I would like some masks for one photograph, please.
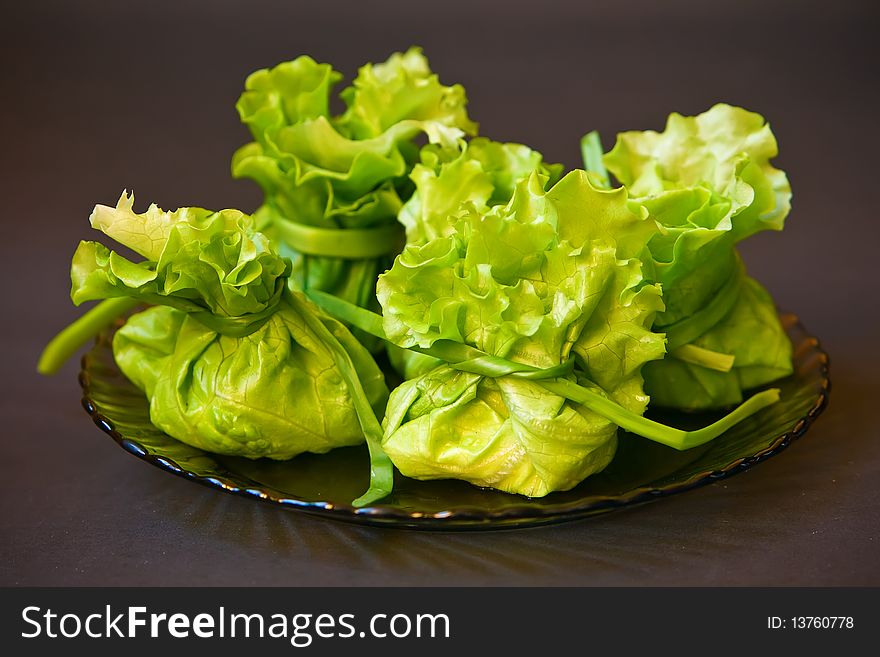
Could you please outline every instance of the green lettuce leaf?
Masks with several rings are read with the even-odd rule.
[[[718,323],[690,343],[713,353],[728,354],[734,356],[733,367],[727,372],[689,362],[682,357],[668,357],[662,361],[647,363],[643,370],[646,390],[650,392],[652,404],[693,410],[733,406],[743,400],[743,392],[787,376],[792,373],[792,345],[780,324],[774,303],[768,292],[756,280],[745,276],[734,306]]]
[[[436,237],[449,235],[455,227],[454,217],[464,203],[469,203],[481,210],[508,203],[513,194],[516,184],[536,170],[547,178],[545,186],[550,186],[558,181],[562,171],[562,165],[546,165],[541,154],[522,144],[496,142],[485,138],[476,138],[451,150],[429,144],[420,151],[420,163],[415,165],[410,175],[416,190],[401,209],[398,219],[406,228],[408,244],[422,244]]]
[[[761,230],[781,230],[790,209],[791,190],[786,175],[769,163],[779,150],[769,126],[760,115],[721,103],[694,118],[671,114],[664,131],[627,132],[619,134],[614,148],[601,159],[604,165],[627,189],[633,202],[645,207],[662,229],[649,241],[654,279],[662,285],[665,311],[658,314],[653,329],[669,334],[670,357],[645,367],[646,388],[655,404],[695,410],[728,406],[742,401],[744,389],[765,384],[791,373],[791,349],[768,293],[745,274],[734,245]],[[704,358],[693,359],[693,347],[702,348]]]
[[[289,459],[303,452],[324,453],[333,448],[364,443],[364,434],[349,390],[334,360],[331,347],[311,328],[304,314],[317,315],[321,322],[348,337],[343,345],[352,359],[373,411],[382,414],[387,394],[382,373],[364,348],[339,323],[310,307],[293,292],[283,299],[277,312],[254,332],[242,337],[220,334],[184,312],[168,306],[155,306],[132,316],[113,338],[114,357],[122,372],[149,396],[151,423],[180,441],[211,452],[253,458]]]
[[[351,87],[344,90],[341,95],[347,106],[347,110],[338,123],[342,132],[356,140],[370,139],[384,133],[398,124],[409,121],[424,122],[426,131],[434,142],[451,141],[439,135],[446,129],[453,139],[463,132],[476,135],[477,125],[468,118],[465,108],[467,101],[462,85],[443,86],[432,71],[420,48],[412,47],[406,53],[393,53],[386,62],[379,64],[367,64],[361,68]]]
[[[476,138],[451,149],[429,144],[420,151],[420,163],[416,165],[410,175],[416,189],[411,198],[405,203],[397,219],[406,227],[408,245],[424,244],[434,238],[446,236],[454,232],[458,215],[473,208],[486,212],[493,206],[507,204],[513,195],[516,184],[537,171],[545,188],[557,182],[561,174],[562,165],[544,163],[541,154],[521,144],[496,142],[485,138]],[[406,378],[414,378],[440,363],[436,359],[423,354],[402,349],[389,342],[388,353],[393,366]]]
[[[258,318],[276,304],[290,272],[290,263],[271,251],[267,238],[254,230],[251,218],[236,210],[209,211],[199,208],[186,208],[173,212],[164,211],[153,205],[143,214],[133,212],[134,196],[123,193],[116,207],[97,205],[90,219],[92,226],[145,258],[142,262],[133,262],[97,242],[81,242],[73,257],[71,272],[73,301],[78,305],[85,301],[125,296],[145,302],[167,305],[186,311],[225,318]]]
[[[404,241],[396,229],[396,216],[413,189],[406,177],[418,157],[416,141],[422,134],[430,141],[452,149],[465,134],[475,134],[477,126],[467,118],[465,93],[460,85],[442,86],[418,48],[392,55],[385,63],[363,66],[351,86],[340,92],[347,110],[339,116],[330,115],[329,94],[342,75],[306,56],[250,75],[237,107],[243,122],[249,127],[255,141],[236,151],[231,165],[234,177],[254,179],[264,191],[264,204],[255,214],[259,226],[293,262],[293,279],[304,287],[326,291],[365,307],[376,307],[374,281],[389,265]],[[335,239],[345,247],[346,256],[317,243],[320,231],[337,231]],[[353,229],[367,232],[348,234]]]
[[[424,348],[450,342],[463,344],[495,357],[540,368],[555,368],[577,354],[583,372],[566,377],[641,413],[645,402],[639,371],[644,362],[663,356],[663,337],[649,332],[655,313],[662,308],[659,288],[644,281],[638,256],[657,227],[642,214],[630,211],[625,192],[596,190],[583,171],[573,172],[545,192],[545,177],[537,172],[517,184],[508,204],[478,209],[472,203],[464,205],[451,229],[421,245],[409,244],[377,285],[385,335],[398,346]],[[617,425],[601,415],[548,390],[539,382],[508,376],[494,377],[464,372],[444,363],[394,389],[387,407],[383,447],[402,474],[419,479],[458,478],[480,485],[533,497],[569,488],[608,465],[615,451]]]

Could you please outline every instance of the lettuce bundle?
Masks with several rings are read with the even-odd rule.
[[[191,207],[168,213],[152,205],[144,214],[133,213],[133,196],[123,195],[115,208],[97,205],[91,217],[92,226],[146,259],[135,263],[95,242],[81,242],[72,259],[72,297],[74,303],[120,296],[155,305],[129,318],[113,339],[114,356],[122,372],[149,397],[151,423],[174,438],[207,451],[253,458],[289,459],[303,452],[323,453],[337,447],[362,443],[366,436],[373,439],[374,460],[382,460],[375,412],[382,412],[388,393],[382,372],[367,351],[341,323],[322,312],[300,294],[289,289],[290,262],[274,253],[264,235],[254,231],[250,217],[234,210],[211,211]],[[390,490],[390,467],[385,468],[385,491]]]
[[[641,415],[648,400],[641,391],[640,366],[663,355],[663,338],[649,330],[655,314],[661,307],[659,287],[645,284],[639,257],[655,227],[644,215],[634,214],[626,207],[626,192],[596,190],[582,173],[574,172],[544,193],[544,180],[536,172],[518,185],[509,203],[488,209],[465,204],[447,234],[406,248],[389,272],[379,278],[378,297],[383,307],[385,335],[398,346],[428,348],[440,340],[463,344],[486,354],[544,370],[560,368],[576,354],[584,369],[563,375]],[[457,370],[446,363],[395,388],[387,407],[383,448],[403,474],[420,479],[457,477],[479,485],[531,496],[567,489],[606,466],[615,453],[617,424],[607,418],[544,387],[541,382],[508,374],[495,375]],[[598,219],[588,224],[579,220],[585,213]]]
[[[746,275],[735,244],[762,230],[781,230],[790,208],[791,191],[786,175],[769,163],[779,150],[769,126],[760,115],[721,103],[694,118],[671,114],[664,132],[626,132],[618,135],[615,147],[600,160],[628,190],[634,202],[646,208],[662,230],[648,242],[655,280],[661,283],[666,308],[655,320],[654,329],[666,334],[669,357],[645,367],[646,387],[654,404],[691,410],[709,409],[734,405],[743,400],[743,391],[777,380],[792,373],[791,345],[779,321],[772,298],[758,282]],[[598,160],[594,155],[584,159]]]
[[[326,291],[364,307],[375,307],[375,280],[390,264],[403,242],[397,215],[412,190],[407,175],[418,158],[416,139],[423,135],[431,142],[450,147],[466,134],[476,134],[477,126],[467,117],[465,92],[460,85],[442,86],[419,49],[413,48],[405,53],[395,53],[384,63],[362,67],[353,83],[339,94],[347,107],[342,115],[331,116],[329,105],[331,91],[342,77],[329,64],[320,64],[307,56],[253,73],[247,80],[246,89],[237,103],[238,112],[255,139],[237,151],[232,159],[233,176],[254,179],[265,193],[264,204],[254,213],[260,229],[275,241],[280,253],[293,259],[293,278],[300,286]]]

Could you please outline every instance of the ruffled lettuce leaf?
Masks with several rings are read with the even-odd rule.
[[[340,92],[347,109],[341,116],[331,116],[328,97],[342,75],[306,56],[251,75],[236,108],[255,139],[233,155],[232,175],[257,181],[265,195],[263,206],[256,213],[260,229],[283,247],[281,252],[294,260],[294,280],[307,287],[326,291],[364,307],[376,305],[372,282],[388,265],[401,245],[389,240],[384,258],[343,259],[311,252],[300,234],[291,232],[290,223],[329,229],[374,228],[395,224],[397,214],[412,190],[406,177],[418,157],[417,137],[425,135],[430,142],[452,149],[463,136],[476,133],[477,126],[467,117],[465,92],[460,85],[442,86],[418,48],[392,55],[385,63],[363,66],[351,86]]]
[[[670,333],[703,311],[739,277],[739,299],[731,298],[727,311],[706,325],[700,338],[688,343],[734,359],[728,372],[680,360],[674,348],[669,359],[646,366],[647,389],[656,404],[691,409],[716,408],[741,402],[743,389],[767,383],[791,372],[790,347],[768,293],[744,276],[734,244],[762,230],[781,230],[790,210],[791,190],[785,173],[769,164],[779,151],[772,131],[760,115],[721,103],[694,118],[671,114],[664,131],[627,132],[619,134],[614,148],[602,158],[605,167],[626,187],[634,202],[645,207],[662,228],[649,242],[654,279],[661,283],[666,310],[657,316],[654,329]]]
[[[72,298],[77,305],[85,301],[127,296],[146,302],[167,305],[189,312],[206,312],[221,318],[241,317],[264,312],[277,302],[290,270],[290,263],[272,252],[267,238],[254,230],[250,218],[237,210],[211,211],[199,208],[184,208],[170,213],[153,205],[141,215],[133,211],[134,196],[123,193],[115,208],[97,205],[90,218],[93,227],[144,257],[144,261],[134,262],[96,242],[82,241],[74,254],[71,268]]]
[[[440,83],[437,75],[432,72],[426,59],[419,48],[412,47],[406,53],[393,53],[385,63],[364,65],[350,87],[340,93],[348,108],[338,122],[341,131],[354,139],[368,139],[382,134],[396,125],[408,121],[424,122],[429,135],[433,142],[451,141],[441,133],[445,133],[453,138],[463,133],[476,134],[477,125],[470,120],[465,109],[467,102],[464,89],[461,85],[445,86]]]
[[[436,237],[445,236],[454,230],[454,216],[465,202],[481,209],[508,203],[513,194],[516,184],[536,171],[547,178],[544,186],[550,186],[558,181],[562,171],[562,165],[545,164],[541,154],[522,144],[496,142],[485,138],[476,138],[455,149],[446,149],[433,145],[426,146],[420,152],[420,163],[415,165],[410,175],[416,190],[400,211],[398,219],[406,228],[408,244],[422,244]]]
[[[645,406],[638,371],[643,363],[663,355],[663,337],[649,332],[655,314],[662,306],[659,289],[643,281],[639,254],[656,228],[653,223],[628,208],[625,192],[596,190],[583,172],[572,172],[547,192],[540,172],[518,183],[508,204],[479,209],[466,203],[451,230],[422,244],[409,244],[377,285],[386,336],[400,347],[429,347],[442,340],[462,343],[491,355],[541,368],[556,367],[577,353],[583,372],[567,377],[640,411]],[[455,478],[532,497],[570,488],[607,465],[616,450],[616,425],[604,417],[545,389],[539,382],[508,376],[492,377],[458,371],[447,365],[440,365],[392,391],[386,414],[383,448],[404,475],[420,479]],[[614,365],[599,343],[604,342],[619,355]]]
[[[537,171],[545,188],[557,182],[562,172],[562,165],[544,163],[542,154],[522,144],[496,142],[485,138],[477,138],[467,142],[461,141],[456,149],[443,148],[437,145],[427,145],[420,151],[420,162],[413,169],[410,175],[416,190],[400,211],[398,219],[406,228],[408,245],[423,244],[436,237],[447,236],[454,231],[457,219],[461,212],[475,208],[485,212],[491,207],[508,203],[513,195],[516,184]],[[399,348],[389,342],[388,353],[393,366],[407,378],[414,378],[440,363],[430,356]]]
[[[670,114],[664,132],[636,131],[620,133],[613,150],[603,158],[604,164],[635,198],[655,196],[671,190],[701,187],[719,195],[714,201],[726,206],[727,211],[718,223],[741,238],[765,229],[780,230],[790,209],[791,190],[786,175],[771,165],[770,160],[778,155],[777,143],[768,123],[759,114],[726,104],[718,104],[698,116],[688,117],[675,113]],[[702,226],[698,218],[691,218],[691,222]]]

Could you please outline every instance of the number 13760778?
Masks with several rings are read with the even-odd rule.
[[[793,616],[789,617],[767,616],[767,629],[798,629],[802,630],[811,629],[823,629],[827,630],[836,629],[854,629],[854,618],[849,616]]]

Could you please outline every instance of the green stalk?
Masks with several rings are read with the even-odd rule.
[[[397,223],[375,227],[343,229],[335,228],[323,228],[287,221],[276,221],[274,225],[285,242],[301,254],[348,259],[368,259],[381,257],[394,252],[402,238],[403,228]]]
[[[348,387],[357,416],[368,446],[370,461],[370,483],[367,491],[351,503],[356,507],[367,506],[389,495],[393,489],[393,464],[382,448],[383,430],[367,398],[354,365],[344,347],[322,321],[307,308],[299,309],[301,315],[316,334],[320,336],[331,349],[332,356]],[[289,295],[292,304],[296,307],[301,303],[295,295]]]
[[[778,401],[780,397],[778,388],[769,389],[756,394],[744,402],[733,411],[711,425],[697,430],[687,431],[667,426],[631,412],[606,398],[571,381],[563,379],[552,381],[542,381],[541,385],[549,391],[581,404],[615,423],[620,427],[632,433],[679,450],[685,450],[704,444],[719,436],[731,427],[762,409]]]
[[[382,316],[323,291],[312,289],[305,289],[305,295],[317,305],[330,315],[344,321],[365,332],[387,341],[383,326]]]
[[[712,351],[693,344],[686,344],[668,351],[670,356],[682,361],[709,369],[721,372],[729,372],[733,367],[735,360],[734,355]]]
[[[43,350],[37,365],[38,372],[44,375],[53,375],[83,346],[118,318],[138,306],[142,302],[128,297],[120,297],[105,300],[95,306],[56,335]]]
[[[602,159],[602,145],[598,131],[592,131],[582,137],[581,142],[581,151],[585,170],[595,174],[599,179],[604,187],[608,188],[611,186],[609,176]]]
[[[562,378],[549,379],[544,376],[561,376],[567,362],[535,377],[536,368],[486,354],[470,346],[439,339],[429,348],[411,348],[416,351],[444,360],[452,368],[491,377],[510,376],[536,380],[547,390],[586,407],[632,433],[679,450],[684,450],[701,445],[717,437],[734,425],[779,400],[779,389],[769,389],[754,395],[730,413],[709,426],[697,430],[687,431],[664,425],[628,410],[611,400],[572,381]],[[327,312],[373,335],[386,339],[382,326],[381,316],[323,292],[309,291],[308,296]]]

